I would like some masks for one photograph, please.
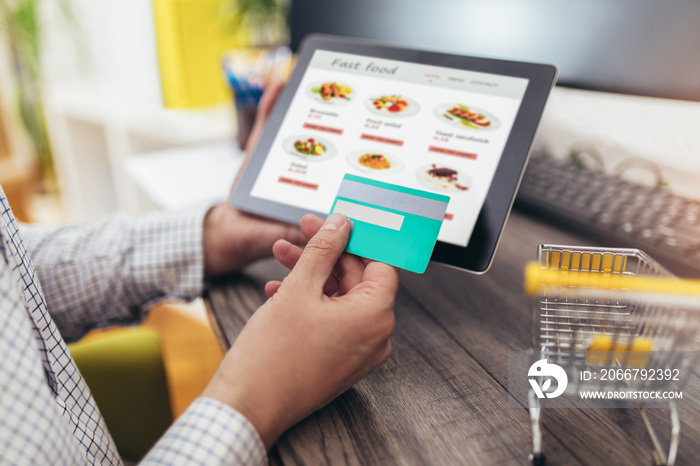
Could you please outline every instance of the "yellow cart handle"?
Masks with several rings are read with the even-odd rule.
[[[559,270],[543,268],[538,262],[533,261],[526,264],[524,285],[525,291],[530,296],[537,296],[545,286],[594,288],[608,290],[688,296],[700,296],[700,280],[692,279],[681,279],[673,277],[659,277],[646,275],[636,276],[588,271],[581,271]]]

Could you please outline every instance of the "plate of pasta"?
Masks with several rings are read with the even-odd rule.
[[[347,160],[349,164],[360,171],[377,174],[392,174],[400,172],[404,166],[403,162],[399,158],[392,154],[374,150],[359,150],[353,152],[348,155]]]

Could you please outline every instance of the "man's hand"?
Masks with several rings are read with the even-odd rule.
[[[203,236],[205,261],[205,277],[210,278],[237,270],[257,260],[272,255],[272,245],[281,238],[296,244],[305,244],[306,238],[297,227],[266,219],[242,212],[226,204],[219,204],[211,209],[206,216]]]
[[[214,207],[207,213],[204,224],[203,240],[205,267],[205,277],[210,278],[237,270],[258,259],[268,256],[272,253],[272,245],[281,238],[296,244],[302,244],[307,240],[298,228],[268,220],[241,212],[224,202]],[[246,159],[251,156],[259,140],[272,108],[283,86],[283,83],[271,83],[260,100],[255,121],[246,148]]]
[[[284,240],[277,242],[274,248],[277,259],[293,269],[283,282],[269,282],[265,289],[271,297],[251,318],[228,353],[204,394],[228,404],[241,413],[255,426],[267,448],[287,429],[316,410],[324,406],[365,376],[389,357],[391,349],[390,336],[395,324],[393,308],[398,285],[398,271],[390,266],[343,253],[352,225],[342,214],[333,214],[324,222],[314,216],[308,215],[302,219],[301,229],[312,237],[304,250]]]

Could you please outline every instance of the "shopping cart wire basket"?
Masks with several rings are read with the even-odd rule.
[[[696,367],[700,346],[700,282],[681,281],[640,250],[549,245],[539,245],[538,262],[528,265],[525,278],[526,292],[536,297],[533,313],[533,347],[538,357],[557,364],[568,373],[570,383],[562,396],[571,396],[583,389],[645,390],[652,382],[648,380],[577,380],[581,371],[631,367],[659,368],[682,367],[686,369]],[[652,441],[655,461],[660,464],[674,465],[680,437],[680,422],[676,403],[672,400],[668,402],[671,419],[671,434],[669,448],[663,449],[642,407],[638,408]],[[540,400],[531,389],[528,396],[533,438],[532,462],[543,463],[540,423]],[[659,389],[659,382],[655,381],[654,389]]]

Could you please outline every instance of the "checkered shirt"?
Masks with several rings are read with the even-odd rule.
[[[139,321],[150,304],[165,299],[191,299],[201,292],[203,280],[202,230],[204,210],[154,214],[134,221],[122,216],[110,217],[91,226],[68,225],[50,229],[21,225],[22,235],[0,186],[0,464],[122,464],[119,455],[91,394],[66,347],[65,340],[74,341],[92,328]],[[244,417],[227,405],[213,399],[198,398],[171,427],[143,460],[143,464],[263,464],[267,460],[264,447],[256,431]]]

